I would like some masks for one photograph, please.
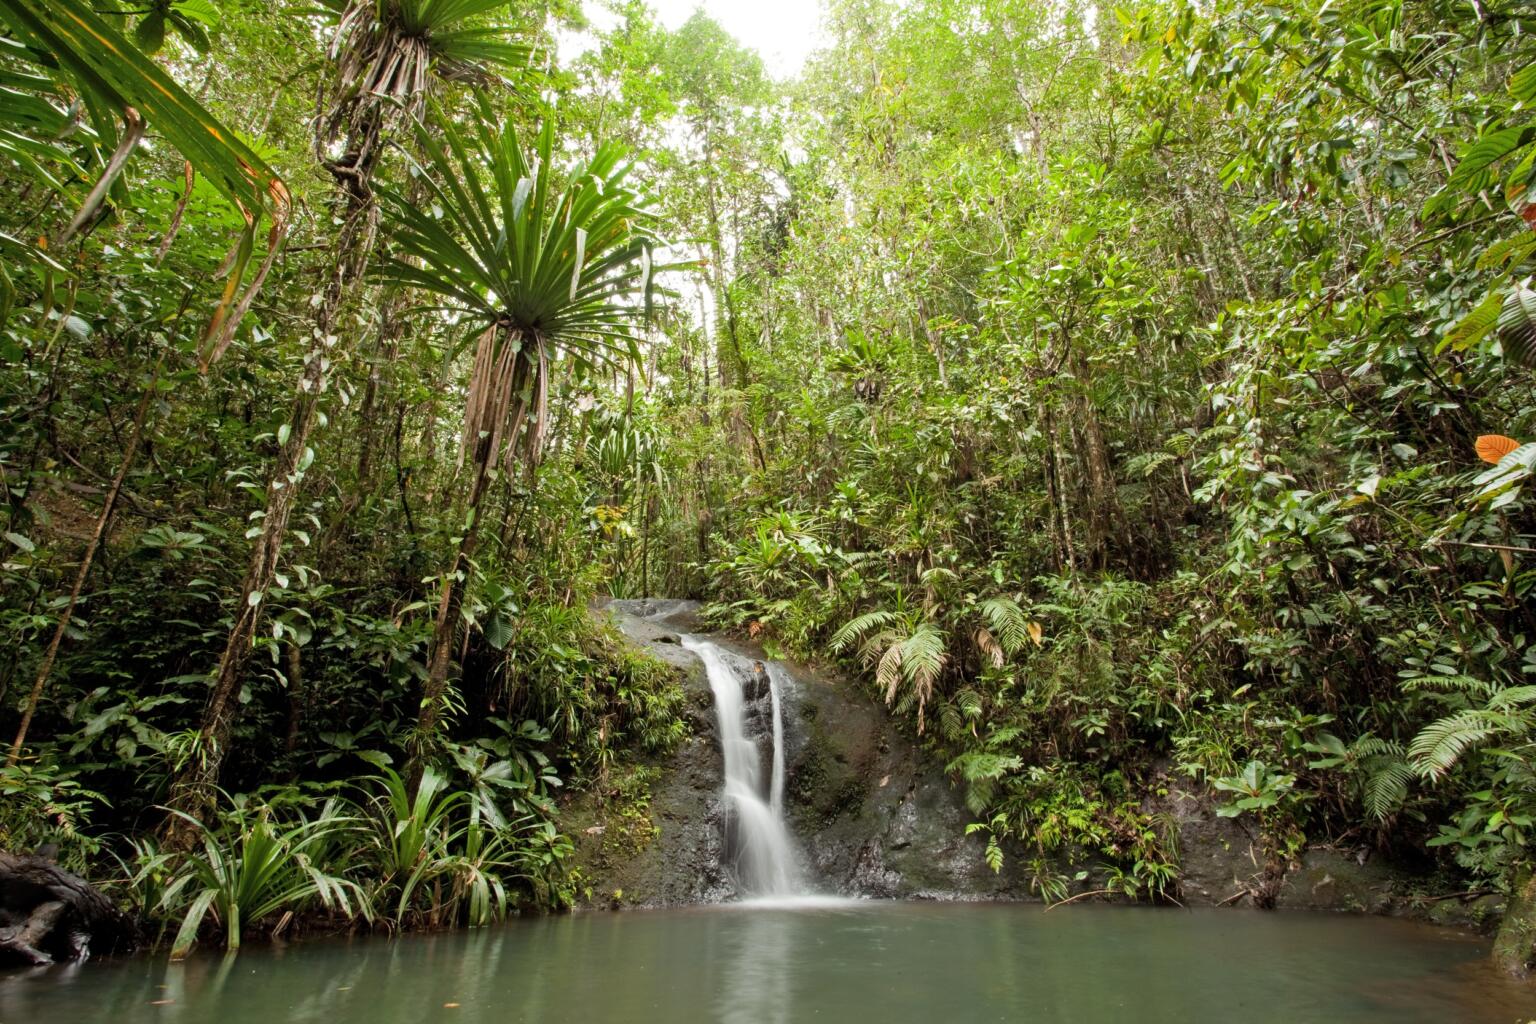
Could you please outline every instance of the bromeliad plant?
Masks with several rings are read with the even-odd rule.
[[[201,838],[201,849],[187,854],[158,901],[161,912],[180,912],[180,925],[171,950],[172,960],[184,958],[195,944],[202,925],[211,913],[222,927],[227,951],[239,949],[243,931],[278,914],[293,914],[317,903],[323,908],[372,921],[373,907],[363,887],[332,870],[346,859],[360,835],[360,822],[339,799],[328,801],[313,817],[284,818],[270,806],[237,803],[213,829],[190,817],[187,824]],[[156,865],[160,858],[152,856],[141,861]]]
[[[511,126],[499,127],[491,104],[483,100],[463,128],[437,109],[427,123],[417,123],[417,142],[425,163],[417,168],[418,186],[428,192],[428,202],[413,201],[402,191],[380,190],[392,220],[396,255],[384,274],[389,282],[433,296],[465,326],[465,341],[474,351],[461,441],[472,468],[465,524],[456,553],[443,579],[432,652],[418,725],[418,751],[432,745],[446,686],[464,580],[474,552],[482,502],[498,462],[510,470],[521,456],[537,459],[547,422],[549,387],[555,372],[586,373],[599,364],[615,367],[638,358],[636,327],[652,296],[653,217],[641,196],[625,184],[628,171],[621,146],[605,144],[585,163],[564,174],[557,168],[553,119],[547,117],[530,152]]]
[[[379,877],[377,896],[396,926],[424,920],[433,926],[462,917],[470,926],[482,926],[505,917],[509,902],[508,882],[520,878],[549,898],[554,894],[570,844],[540,812],[507,819],[501,804],[507,793],[524,791],[528,786],[517,781],[515,763],[461,753],[460,767],[470,774],[470,789],[456,789],[449,777],[428,764],[413,790],[401,775],[386,767],[367,786],[374,865]]]

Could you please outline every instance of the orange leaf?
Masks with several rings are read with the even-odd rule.
[[[1496,464],[1512,451],[1519,447],[1519,442],[1506,436],[1500,435],[1482,435],[1477,438],[1475,444],[1476,454],[1484,461]]]

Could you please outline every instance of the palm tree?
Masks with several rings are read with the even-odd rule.
[[[638,361],[637,318],[650,301],[654,219],[638,195],[623,184],[628,171],[621,146],[603,145],[590,160],[562,177],[555,166],[552,118],[547,118],[530,155],[510,127],[498,128],[484,101],[464,131],[436,111],[430,126],[418,125],[418,144],[426,160],[418,175],[430,188],[430,202],[412,202],[399,192],[379,190],[394,222],[395,255],[384,274],[389,281],[439,298],[443,309],[457,314],[474,351],[464,415],[462,450],[472,461],[465,530],[443,580],[416,738],[416,763],[432,744],[447,683],[461,591],[475,549],[481,506],[494,465],[513,469],[521,455],[536,460],[546,424],[550,382],[558,362],[564,359],[574,371]]]
[[[491,83],[496,69],[511,70],[530,61],[530,47],[505,40],[506,28],[483,24],[484,17],[508,6],[510,0],[319,0],[336,24],[328,52],[332,73],[320,93],[315,123],[315,155],[337,182],[340,227],[332,248],[335,260],[315,308],[311,337],[289,422],[279,432],[280,451],[266,490],[266,501],[230,629],[200,725],[197,747],[173,786],[172,806],[181,813],[168,819],[168,843],[184,845],[193,838],[184,821],[205,811],[221,766],[238,707],[236,700],[267,595],[275,577],[298,488],[314,456],[309,444],[338,336],[342,312],[365,272],[376,243],[377,217],[373,183],[383,148],[394,128],[422,110],[437,81]]]

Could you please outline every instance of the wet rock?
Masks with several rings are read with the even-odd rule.
[[[720,867],[723,830],[718,796],[721,786],[721,768],[711,691],[701,663],[688,650],[658,639],[648,639],[641,644],[649,653],[678,668],[686,698],[684,714],[692,733],[672,754],[641,765],[630,779],[610,779],[573,798],[561,811],[561,828],[574,839],[579,901],[592,906],[634,905],[659,906],[718,901],[730,895],[730,884]]]
[[[631,625],[640,633],[651,631],[662,634],[697,633],[704,629],[699,615],[701,606],[697,601],[649,598],[645,599],[622,599],[600,602],[596,607],[620,620],[621,627],[629,634]],[[635,636],[642,641],[651,638],[643,636]]]
[[[1276,900],[1276,906],[1283,909],[1332,910],[1374,914],[1397,913],[1405,900],[1411,880],[1380,859],[1366,856],[1360,850],[1320,848],[1307,849],[1287,870]]]
[[[792,727],[788,729],[787,817],[807,856],[810,873],[822,888],[850,895],[947,899],[1026,898],[1029,889],[1012,864],[998,875],[985,866],[983,838],[963,834],[973,817],[964,806],[961,792],[927,756],[902,734],[883,706],[853,684],[830,674],[797,666],[784,700]]]
[[[1166,764],[1153,777],[1156,793],[1143,802],[1142,811],[1162,816],[1175,832],[1180,872],[1178,898],[1184,905],[1255,906],[1277,909],[1385,914],[1480,928],[1497,915],[1496,907],[1478,893],[1435,894],[1433,882],[1421,873],[1392,863],[1364,848],[1311,846],[1287,863],[1273,854],[1251,818],[1222,818],[1216,812],[1224,801],[1200,782],[1170,775]]]
[[[1536,875],[1530,875],[1517,885],[1495,939],[1494,959],[1502,969],[1518,977],[1527,977],[1536,965]]]
[[[983,838],[963,834],[972,819],[956,786],[900,731],[883,706],[851,682],[799,666],[781,684],[786,746],[786,819],[804,855],[806,872],[817,890],[851,895],[959,899],[1028,897],[1028,884],[1013,864],[998,875],[985,866]],[[577,842],[577,862],[593,905],[611,906],[616,889],[624,905],[661,905],[726,899],[732,892],[721,863],[724,826],[719,796],[722,769],[708,679],[695,655],[667,639],[697,629],[697,605],[688,602],[612,601],[604,609],[637,644],[683,671],[693,737],[670,757],[655,765],[646,820],[655,826],[650,843],[624,844],[626,814],[588,795],[566,808],[561,823]],[[725,645],[754,666],[744,683],[749,729],[765,736],[771,727],[771,680],[761,651],[749,645]],[[588,837],[583,829],[602,828]],[[764,743],[765,774],[769,751]]]
[[[763,702],[769,697],[771,688],[771,681],[764,663],[760,661],[753,661],[751,670],[747,677],[742,684],[744,698],[748,703]]]
[[[1178,899],[1187,905],[1227,905],[1252,902],[1253,894],[1266,892],[1266,862],[1256,835],[1241,820],[1217,815],[1218,801],[1206,786],[1168,774],[1166,766],[1153,774],[1155,794],[1143,802],[1143,812],[1161,816],[1171,826],[1176,837],[1180,873]]]

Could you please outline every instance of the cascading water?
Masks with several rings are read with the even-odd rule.
[[[727,848],[734,859],[735,875],[742,895],[759,898],[791,896],[804,892],[795,848],[783,819],[785,761],[781,694],[784,670],[774,663],[768,666],[768,685],[772,719],[771,777],[766,788],[762,785],[760,752],[756,741],[747,734],[747,704],[742,671],[750,671],[752,664],[697,636],[683,636],[683,645],[703,661],[716,705],[724,767],[724,795],[731,821]]]

